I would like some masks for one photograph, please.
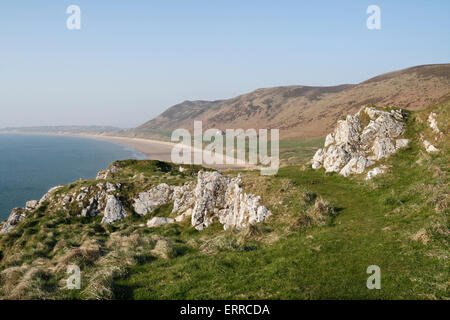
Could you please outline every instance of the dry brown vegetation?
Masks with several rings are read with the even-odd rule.
[[[345,85],[329,87],[290,86],[261,89],[230,99],[210,102],[206,101],[187,101],[174,106],[156,118],[135,129],[130,135],[146,137],[153,136],[159,138],[170,137],[166,134],[176,128],[184,128],[192,130],[194,120],[203,120],[203,129],[216,128],[223,130],[227,128],[279,128],[281,138],[315,138],[325,136],[334,127],[336,120],[348,114],[355,113],[363,106],[369,104],[386,105],[392,105],[410,110],[420,110],[432,105],[443,96],[449,93],[450,87],[450,64],[420,66],[393,72],[376,77],[356,85]]]

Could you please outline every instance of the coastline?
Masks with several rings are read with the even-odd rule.
[[[30,132],[8,132],[0,131],[0,133],[11,134],[49,135],[54,136],[65,136],[86,138],[105,141],[114,143],[129,147],[134,149],[145,155],[150,160],[156,160],[168,162],[172,162],[171,157],[172,148],[178,144],[171,142],[140,138],[135,138],[103,135],[101,134],[86,134],[82,133],[78,134],[60,132],[62,133]],[[207,165],[203,164],[203,166],[219,170],[226,170],[230,169],[235,170],[245,170],[258,169],[260,167],[246,163],[244,164],[234,164],[212,165]],[[188,146],[192,153],[203,152],[203,150],[197,149],[191,146]],[[230,158],[224,156],[225,161]]]

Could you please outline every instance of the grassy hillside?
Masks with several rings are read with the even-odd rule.
[[[169,216],[170,206],[161,207],[150,216],[143,218],[134,214],[114,225],[101,225],[100,217],[90,218],[75,217],[76,211],[64,212],[53,211],[50,203],[44,204],[10,233],[0,237],[0,295],[9,298],[53,298],[196,299],[358,299],[449,299],[449,206],[450,102],[430,109],[409,113],[406,136],[412,140],[409,146],[385,161],[390,167],[388,172],[369,181],[364,180],[364,174],[348,178],[303,166],[282,167],[275,177],[260,176],[258,172],[243,172],[244,190],[262,196],[263,202],[273,213],[266,222],[241,231],[224,230],[217,224],[198,232],[187,222],[150,229],[142,225],[152,216]],[[126,161],[118,163],[124,170],[108,179],[125,187],[121,199],[131,211],[129,202],[136,193],[160,182],[175,184],[194,179],[197,167],[181,173],[173,165],[149,161]],[[82,270],[82,289],[70,291],[63,288],[67,264],[79,264]],[[367,267],[374,264],[381,267],[382,290],[366,289]],[[445,136],[437,141],[426,120],[431,111],[437,112],[438,126]],[[424,151],[420,134],[440,149],[439,153],[429,154]],[[78,181],[61,191],[75,190],[97,181]],[[305,156],[295,154],[301,150],[286,144],[285,148],[299,159]],[[313,150],[314,145],[304,146]]]
[[[271,238],[271,244],[262,244],[251,250],[234,249],[212,254],[194,254],[178,259],[150,263],[134,267],[126,278],[116,281],[120,297],[144,299],[243,299],[381,299],[436,299],[449,298],[449,244],[450,236],[448,216],[449,212],[449,139],[440,142],[441,154],[431,155],[424,152],[418,133],[431,134],[425,125],[429,110],[411,115],[407,136],[413,140],[409,148],[398,153],[388,162],[392,166],[389,173],[370,182],[364,181],[361,176],[348,178],[309,169],[302,171],[297,167],[285,167],[264,187],[255,189],[262,192],[265,198],[274,193],[282,199],[282,204],[274,219],[257,236]],[[288,197],[294,186],[303,186],[329,200],[336,207],[337,215],[329,224],[320,227],[306,228],[294,225],[281,227],[277,225],[283,216],[295,215],[301,212],[294,198]],[[382,290],[368,290],[365,285],[367,277],[366,268],[373,264],[380,266],[382,274]],[[449,132],[449,104],[433,109],[439,114],[441,131]],[[284,230],[274,240],[271,228]],[[281,180],[287,187],[280,189]],[[165,272],[154,272],[157,268]]]
[[[160,139],[170,137],[170,132],[177,128],[184,128],[192,130],[194,120],[203,120],[203,129],[216,128],[223,130],[227,128],[279,128],[281,139],[304,138],[317,138],[325,136],[334,126],[336,121],[346,115],[358,111],[363,105],[374,104],[386,106],[393,105],[410,110],[420,110],[435,104],[438,99],[449,92],[450,84],[450,64],[418,66],[381,75],[356,85],[343,85],[328,87],[291,86],[260,89],[231,99],[214,101],[186,101],[169,108],[164,113],[133,130],[121,133],[128,136],[149,137]]]

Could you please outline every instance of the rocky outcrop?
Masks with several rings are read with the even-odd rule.
[[[118,173],[121,169],[120,167],[115,164],[113,164],[109,169],[102,171],[104,170],[100,170],[97,175],[96,180],[101,180],[108,179],[112,175]]]
[[[19,223],[23,220],[26,216],[25,210],[21,208],[14,208],[11,212],[9,217],[5,223],[0,231],[0,234],[5,234],[9,232]]]
[[[270,210],[260,204],[261,197],[243,192],[240,177],[230,178],[222,175],[218,172],[205,172],[199,171],[196,182],[192,181],[179,186],[175,186],[162,183],[151,188],[147,191],[139,193],[137,197],[125,200],[127,206],[130,205],[137,214],[144,216],[167,204],[173,204],[173,208],[170,214],[175,218],[154,217],[148,221],[147,226],[154,227],[169,223],[181,222],[190,218],[192,226],[199,230],[203,229],[216,221],[224,225],[224,229],[232,228],[241,229],[247,226],[264,221],[271,214]],[[63,211],[85,217],[102,216],[101,223],[109,224],[124,220],[129,214],[121,200],[122,184],[108,181],[100,181],[95,185],[91,184],[71,189],[65,192],[54,192],[62,187],[53,188],[39,201],[28,201],[25,208],[18,208],[13,210],[8,220],[2,226],[2,233],[7,233],[19,223],[28,213],[32,214],[39,206],[48,201],[45,208],[55,211]]]
[[[153,217],[152,219],[148,220],[147,225],[147,227],[151,228],[156,227],[167,224],[174,223],[175,221],[175,220],[171,218],[161,217]]]
[[[377,161],[388,157],[399,149],[408,146],[409,139],[397,139],[405,132],[405,126],[406,114],[401,110],[391,110],[390,112],[377,109],[373,107],[365,107],[356,114],[347,116],[345,120],[339,120],[337,125],[333,133],[328,134],[325,140],[324,148],[318,149],[312,160],[312,169],[325,168],[326,173],[333,172],[337,172],[345,177],[351,174],[360,174]]]
[[[427,140],[423,140],[423,144],[425,148],[426,152],[431,153],[437,152],[440,150],[437,148],[428,141]]]
[[[440,130],[437,123],[436,117],[437,117],[436,113],[432,112],[429,116],[427,120],[428,123],[434,134],[434,140],[437,141],[441,138],[442,138],[443,134]],[[423,135],[421,135],[421,139],[427,153],[434,153],[439,152],[439,149],[432,144],[432,143],[427,140],[424,139]]]
[[[442,133],[439,128],[437,122],[436,117],[437,117],[436,113],[432,112],[429,116],[428,119],[428,123],[430,127],[436,135],[436,139],[440,137],[442,134]]]
[[[127,214],[120,201],[113,195],[108,195],[106,199],[106,204],[103,216],[102,223],[106,223],[108,224],[123,220],[127,215]]]
[[[55,191],[63,187],[61,186],[55,186],[48,190],[48,191],[41,199],[40,198],[39,205],[41,205],[46,201],[50,199]]]
[[[198,177],[197,185],[194,191],[195,204],[192,210],[191,223],[197,230],[201,230],[217,220],[223,225],[225,230],[231,228],[241,229],[250,225],[264,221],[271,213],[266,207],[259,205],[261,198],[252,194],[244,193],[240,185],[241,181],[241,177],[231,178],[225,177],[217,172],[199,172]]]
[[[376,167],[368,171],[366,176],[366,180],[369,180],[376,176],[380,174],[382,174],[386,171],[387,167],[385,166],[379,166],[381,167]]]
[[[217,221],[223,225],[225,229],[233,228],[240,229],[250,225],[264,221],[272,213],[264,206],[260,205],[261,197],[250,194],[244,193],[241,186],[241,177],[231,178],[226,177],[217,172],[206,172],[200,171],[197,178],[197,182],[195,186],[191,181],[181,186],[170,186],[166,184],[161,184],[151,189],[147,192],[140,193],[138,198],[134,199],[134,203],[133,207],[138,214],[145,215],[152,212],[157,208],[170,202],[173,202],[173,207],[172,214],[178,214],[174,221],[180,222],[190,216],[191,218],[191,223],[197,230],[201,230]],[[149,221],[147,225],[152,227],[167,223],[173,223],[165,218],[155,217]]]
[[[25,209],[29,211],[36,209],[39,206],[39,202],[36,200],[29,200],[31,201],[27,201],[26,204]]]
[[[163,205],[168,203],[172,198],[174,187],[170,186],[166,183],[162,183],[146,192],[140,193],[138,198],[134,200],[133,208],[137,214],[141,215],[145,215],[152,212],[159,207]]]

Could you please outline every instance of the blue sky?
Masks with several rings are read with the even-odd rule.
[[[369,1],[344,0],[336,1],[233,1],[206,1],[186,0],[182,1],[50,0],[11,0],[0,2],[0,127],[8,126],[94,124],[133,127],[154,117],[170,106],[185,100],[229,98],[258,88],[285,85],[330,85],[359,82],[379,74],[416,65],[450,62],[450,0],[420,1],[413,0]],[[81,30],[70,31],[66,27],[66,8],[73,3],[81,8]],[[381,8],[381,30],[368,30],[366,26],[366,8],[373,3]]]

